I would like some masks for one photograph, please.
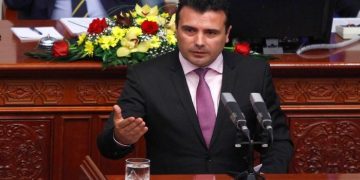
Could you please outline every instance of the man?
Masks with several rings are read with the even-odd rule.
[[[266,102],[273,119],[274,141],[272,148],[268,149],[262,149],[262,172],[281,173],[287,172],[289,163],[292,153],[292,145],[284,116],[280,109],[278,100],[272,82],[269,65],[265,62],[223,51],[225,43],[229,41],[228,37],[231,27],[228,20],[227,0],[180,0],[176,18],[178,45],[179,51],[173,52],[148,62],[142,63],[128,70],[127,81],[120,99],[114,107],[114,112],[106,124],[103,131],[98,137],[98,146],[103,156],[117,160],[133,150],[133,145],[144,135],[146,139],[147,156],[151,161],[151,174],[200,173],[225,173],[229,171],[241,172],[247,169],[246,156],[246,149],[233,147],[237,140],[236,129],[224,107],[219,101],[220,92],[231,92],[239,104],[247,119],[247,124],[254,139],[260,131],[258,127],[256,118],[249,101],[250,92],[257,92],[261,93]],[[199,98],[208,93],[200,93],[199,89],[204,88],[204,78],[211,92],[211,97],[207,98],[210,103],[206,104]],[[204,106],[209,106],[207,117],[204,122]],[[205,78],[197,74],[199,70],[205,72]],[[210,119],[215,119],[211,125]]]
[[[71,0],[5,0],[7,7],[11,9],[18,10],[20,19],[59,19],[65,17],[72,17],[72,7]],[[120,11],[125,9],[129,9],[134,7],[136,3],[141,4],[147,4],[151,6],[157,5],[161,6],[164,0],[85,0],[88,13],[88,17],[105,17],[109,15],[112,15]]]

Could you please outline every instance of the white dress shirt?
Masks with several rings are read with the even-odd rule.
[[[53,13],[51,18],[53,19],[57,19],[69,17],[72,17],[72,5],[71,0],[56,0],[55,3]],[[106,17],[107,15],[106,11],[103,6],[100,0],[86,0],[86,2],[88,13],[88,17],[97,17],[101,18],[102,17]]]
[[[222,81],[223,65],[223,58],[222,54],[220,54],[213,63],[206,67],[209,68],[209,69],[205,76],[205,80],[209,87],[211,92],[211,94],[214,104],[215,113],[217,114],[220,98],[220,94]],[[199,80],[199,76],[194,72],[194,70],[199,68],[191,63],[183,57],[181,53],[179,53],[179,57],[181,65],[183,69],[191,97],[195,110],[197,110],[196,107],[196,92]]]

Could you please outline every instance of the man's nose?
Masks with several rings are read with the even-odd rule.
[[[205,38],[204,40],[205,36],[201,33],[198,33],[195,38],[196,38],[195,41],[195,45],[199,47],[200,47],[204,46]]]

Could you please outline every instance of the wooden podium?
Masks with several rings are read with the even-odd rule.
[[[124,160],[113,161],[106,159],[99,154],[96,145],[96,138],[123,88],[126,74],[126,67],[120,67],[103,70],[99,62],[90,60],[70,63],[50,62],[25,57],[24,52],[29,51],[36,47],[36,43],[21,43],[10,31],[11,26],[53,26],[66,36],[65,28],[59,22],[51,21],[0,21],[0,86],[0,177],[8,178],[59,179],[76,179],[81,172],[79,166],[84,156],[89,154],[104,174],[124,174]],[[295,144],[295,152],[291,166],[291,173],[339,173],[360,172],[360,42],[350,47],[340,50],[336,53],[332,51],[319,51],[306,53],[306,58],[291,54],[280,55],[278,59],[270,62],[275,85],[282,102],[282,107],[288,118],[292,138]],[[145,148],[143,140],[138,143],[136,151],[128,156],[139,157],[144,156]]]

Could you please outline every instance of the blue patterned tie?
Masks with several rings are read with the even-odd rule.
[[[214,103],[212,99],[211,92],[209,87],[205,80],[205,76],[209,69],[207,68],[201,68],[194,70],[199,77],[199,81],[196,93],[197,117],[198,116],[199,123],[202,131],[203,136],[208,147],[209,147],[215,124],[216,116],[214,107]]]
[[[88,13],[87,12],[86,1],[84,0],[72,0],[72,17],[87,17]]]

